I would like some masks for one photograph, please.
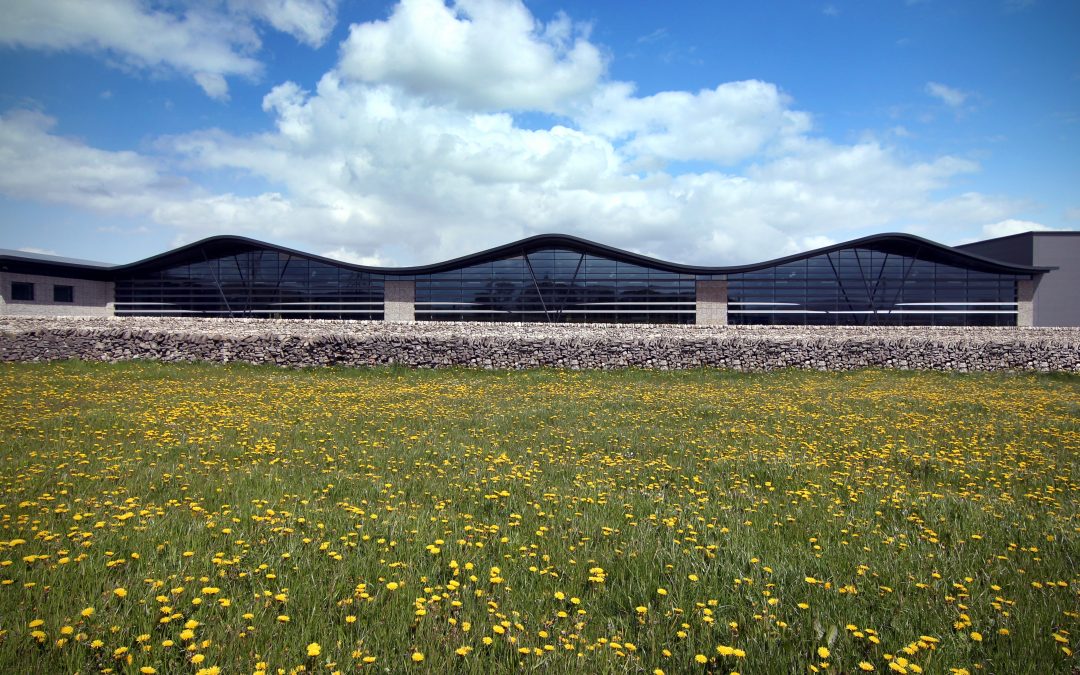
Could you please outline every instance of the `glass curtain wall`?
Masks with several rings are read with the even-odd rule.
[[[663,271],[564,248],[545,248],[449,271],[415,276],[416,316],[419,320],[669,323],[693,323],[695,315],[695,276]]]
[[[728,275],[729,322],[735,324],[934,325],[1015,325],[1017,318],[1016,277],[976,271],[910,256],[864,248],[849,248],[753,272]]]
[[[204,256],[201,251],[193,251],[192,259],[168,266],[136,271],[116,280],[116,314],[173,316],[196,315],[273,318],[383,319],[383,275],[357,271],[273,250],[252,250],[230,255]]]

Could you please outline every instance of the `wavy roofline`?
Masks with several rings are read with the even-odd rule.
[[[109,266],[92,266],[69,262],[52,262],[51,266],[114,273],[126,272],[147,265],[167,263],[170,258],[181,257],[189,251],[213,245],[236,244],[272,250],[356,271],[394,276],[437,273],[554,246],[565,246],[620,261],[675,273],[702,276],[715,276],[751,272],[855,247],[870,247],[887,243],[902,243],[931,251],[962,265],[979,268],[984,271],[1008,274],[1043,274],[1057,268],[1018,265],[989,258],[906,233],[886,233],[870,235],[798,253],[749,264],[729,266],[700,266],[667,261],[635,253],[571,235],[553,233],[536,235],[448,260],[424,265],[401,267],[384,267],[354,264],[238,235],[215,235],[131,263]],[[43,262],[32,258],[5,254],[1,258],[32,262]]]

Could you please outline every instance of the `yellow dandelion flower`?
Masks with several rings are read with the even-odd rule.
[[[418,651],[411,654],[411,660],[417,663],[422,662],[425,658],[424,654]]]
[[[308,657],[318,657],[321,653],[321,648],[319,644],[315,642],[308,644],[306,649]]]

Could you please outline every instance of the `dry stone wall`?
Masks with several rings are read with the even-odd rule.
[[[63,359],[111,361],[131,360],[241,362],[292,367],[398,365],[420,368],[459,366],[492,369],[548,367],[575,369],[651,368],[672,369],[715,367],[746,371],[764,371],[781,368],[847,370],[870,367],[959,371],[1007,371],[1080,372],[1080,328],[707,327],[658,325],[407,323],[280,320],[156,318],[44,318],[0,317],[0,361],[41,361]]]

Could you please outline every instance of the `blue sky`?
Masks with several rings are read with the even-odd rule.
[[[1033,229],[1080,229],[1080,45],[1080,2],[1047,0],[650,3],[482,0],[377,2],[322,0],[198,0],[153,3],[134,0],[15,0],[0,28],[0,247],[125,263],[210,235],[240,234],[356,262],[403,265],[435,261],[542,232],[565,232],[668,259],[707,264],[750,262],[881,231],[906,231],[950,244]]]

